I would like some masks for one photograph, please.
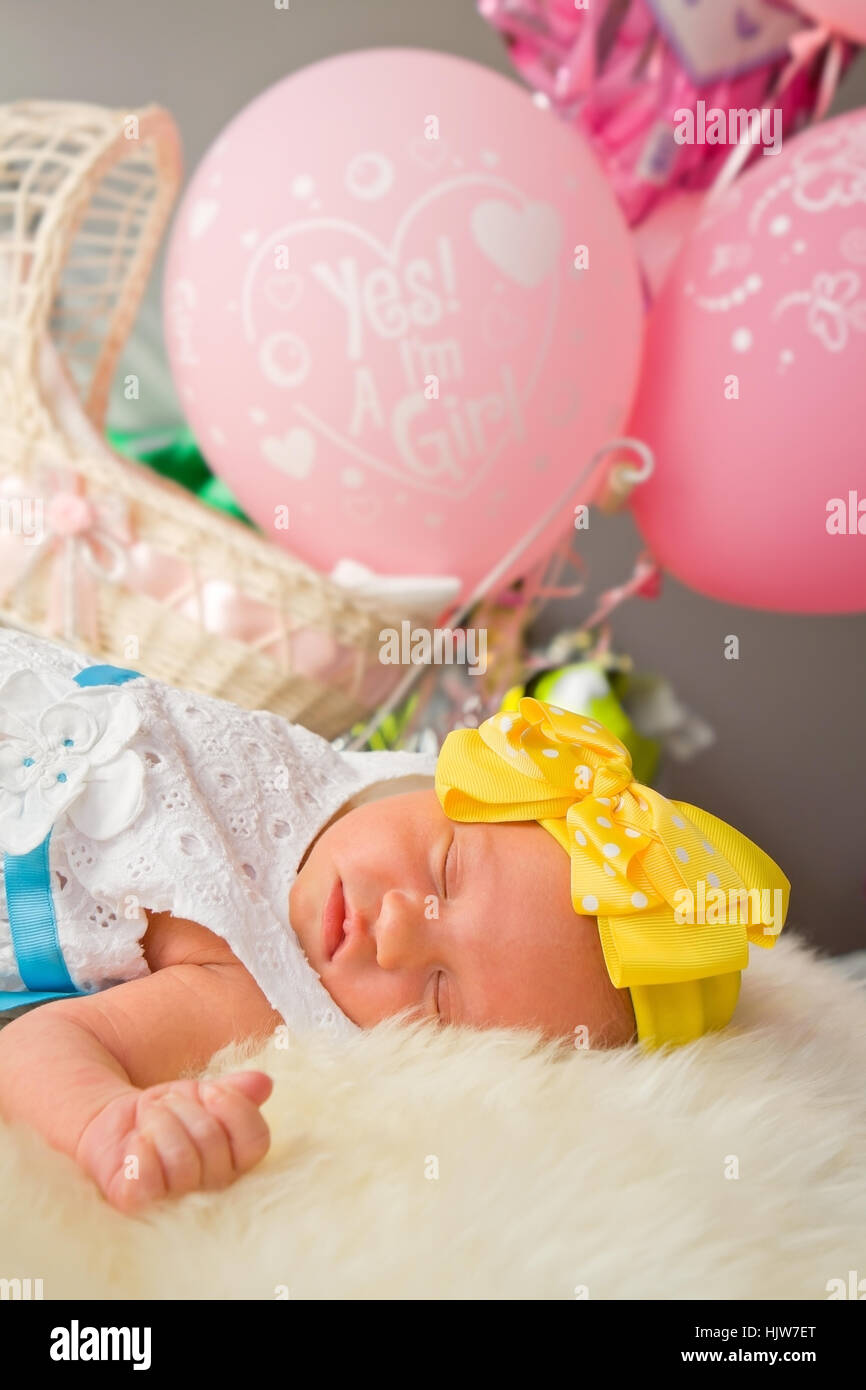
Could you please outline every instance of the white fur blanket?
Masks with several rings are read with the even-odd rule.
[[[0,1127],[0,1278],[42,1278],[45,1298],[442,1299],[827,1298],[827,1282],[866,1268],[866,993],[835,966],[784,937],[772,953],[753,952],[735,1029],[669,1055],[571,1052],[559,1061],[524,1033],[432,1034],[385,1025],[339,1047],[321,1042],[277,1050],[272,1041],[254,1060],[277,1080],[265,1111],[274,1134],[271,1152],[260,1167],[224,1194],[197,1194],[132,1221],[108,1208],[70,1161],[51,1151],[30,1131]],[[238,1063],[237,1049],[215,1058],[214,1071]]]

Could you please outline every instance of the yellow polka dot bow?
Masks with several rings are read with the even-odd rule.
[[[737,1002],[741,972],[748,964],[748,945],[773,946],[786,918],[790,885],[778,865],[732,826],[693,806],[673,801],[633,780],[630,755],[624,745],[597,721],[529,697],[520,700],[518,714],[499,712],[476,729],[460,729],[446,736],[437,763],[435,789],[446,816],[464,822],[538,821],[563,846],[571,861],[571,896],[576,913],[596,916],[607,970],[615,987],[630,989],[639,1039],[648,1046],[684,1043],[729,1022]]]

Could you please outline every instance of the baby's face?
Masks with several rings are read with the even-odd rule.
[[[321,832],[302,863],[289,897],[290,920],[310,963],[339,1007],[357,1025],[366,1028],[396,1013],[482,1028],[498,1026],[540,1028],[547,1036],[570,1037],[585,1025],[592,1046],[619,1046],[633,1039],[635,1026],[628,990],[615,990],[605,968],[595,919],[577,915],[571,905],[569,860],[551,835],[538,824],[461,824],[446,818],[433,789],[386,797],[343,813]]]

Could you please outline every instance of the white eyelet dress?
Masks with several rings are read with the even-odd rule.
[[[131,671],[89,665],[80,655],[54,642],[0,628],[0,849],[4,863],[0,899],[0,1010],[69,994],[98,991],[149,974],[140,943],[147,926],[145,909],[195,921],[221,936],[258,983],[270,1003],[294,1031],[323,1029],[335,1037],[358,1031],[330,997],[301,949],[288,917],[289,892],[304,854],[320,829],[346,804],[432,784],[437,755],[399,752],[341,753],[319,736],[266,711],[245,711],[225,701],[180,690]]]

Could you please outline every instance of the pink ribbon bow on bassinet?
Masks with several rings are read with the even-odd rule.
[[[237,585],[219,577],[200,577],[185,559],[160,552],[151,542],[135,541],[126,506],[119,496],[89,497],[82,492],[82,479],[68,467],[55,467],[52,462],[31,481],[13,473],[0,480],[0,603],[5,602],[13,590],[25,583],[46,555],[52,556],[47,581],[46,628],[50,634],[94,652],[100,650],[99,595],[96,582],[118,583],[167,607],[204,629],[270,656],[286,670],[294,669],[317,679],[350,684],[375,702],[385,697],[380,664],[363,672],[360,652],[341,645],[337,638],[302,624],[290,629],[278,611],[261,600],[244,594]]]
[[[55,474],[39,496],[20,476],[10,475],[0,482],[0,600],[25,580],[46,553],[52,556],[49,590],[47,622],[51,635],[95,645],[98,639],[95,579],[116,582],[127,569],[127,548],[132,540],[125,507],[118,498],[92,499],[80,492],[80,480],[67,471]]]

